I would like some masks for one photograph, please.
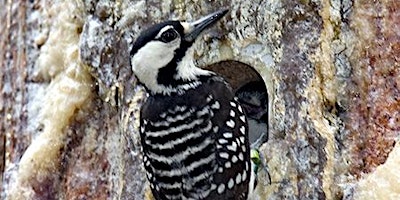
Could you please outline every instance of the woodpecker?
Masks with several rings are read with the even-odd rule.
[[[229,11],[225,9],[206,16],[194,22],[174,21],[168,21],[157,24],[142,32],[133,45],[131,52],[131,63],[132,69],[138,80],[146,89],[148,96],[141,108],[140,115],[140,133],[143,152],[143,162],[153,195],[155,199],[214,199],[239,200],[247,198],[254,187],[252,170],[248,137],[248,128],[246,116],[237,98],[225,80],[215,73],[199,68],[195,64],[191,47],[197,37],[206,29],[214,24]]]

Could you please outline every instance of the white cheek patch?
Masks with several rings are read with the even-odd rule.
[[[157,87],[157,74],[160,68],[166,66],[174,57],[175,51],[180,45],[180,40],[178,37],[176,40],[171,42],[167,44],[160,41],[151,41],[137,51],[137,52],[131,59],[132,70],[139,80],[141,82],[146,85],[149,89]]]

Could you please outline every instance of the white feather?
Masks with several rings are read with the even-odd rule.
[[[192,49],[188,49],[184,57],[182,59],[180,63],[179,61],[177,68],[177,72],[178,72],[175,77],[176,79],[189,80],[197,80],[197,77],[201,75],[210,75],[212,72],[196,67],[193,60],[193,51]]]
[[[158,84],[157,81],[157,75],[160,68],[164,67],[173,59],[176,49],[179,48],[180,43],[180,39],[178,38],[170,43],[164,43],[160,41],[151,41],[138,50],[138,51],[131,59],[132,70],[140,81],[149,89],[154,92],[160,92],[166,89],[166,87]]]

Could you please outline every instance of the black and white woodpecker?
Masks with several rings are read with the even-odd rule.
[[[143,160],[152,193],[155,199],[209,199],[216,200],[220,199],[233,200],[247,199],[253,187],[252,166],[251,168],[247,120],[240,104],[232,91],[231,87],[218,75],[210,71],[204,70],[196,66],[192,54],[191,47],[197,37],[206,29],[214,24],[229,11],[225,9],[211,14],[191,23],[179,21],[168,21],[157,24],[142,32],[134,44],[131,53],[131,63],[133,71],[139,81],[146,89],[149,94],[141,109],[140,125],[141,142],[143,149]]]

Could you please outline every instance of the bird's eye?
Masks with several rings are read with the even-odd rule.
[[[170,29],[168,30],[163,33],[162,34],[160,38],[161,41],[167,43],[168,43],[174,40],[178,37],[178,35],[176,31],[172,29]]]

